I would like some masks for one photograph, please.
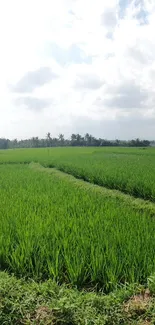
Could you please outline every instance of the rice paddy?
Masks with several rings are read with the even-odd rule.
[[[147,277],[155,273],[155,207],[154,203],[155,199],[155,149],[144,150],[140,149],[104,148],[51,148],[49,149],[32,149],[0,151],[0,160],[0,268],[21,277],[32,278],[36,280],[54,279],[59,283],[67,283],[81,288],[95,286],[102,289],[106,292],[113,290],[117,285],[127,283],[146,283]]]

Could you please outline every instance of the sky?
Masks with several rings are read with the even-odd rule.
[[[72,133],[90,133],[94,136],[110,139],[129,139],[138,137],[142,139],[155,139],[155,0],[34,0],[0,0],[0,137],[23,139],[38,136],[43,139],[49,131],[53,138],[62,132],[67,139]]]

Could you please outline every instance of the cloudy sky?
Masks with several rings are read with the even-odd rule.
[[[119,138],[126,139],[138,137],[142,138],[155,139],[155,0],[30,0],[6,0],[0,2],[0,117],[0,137],[15,138],[22,138],[35,136],[44,137],[48,131],[53,137],[63,132],[67,138],[72,133],[84,133],[88,132],[95,136],[111,139]]]

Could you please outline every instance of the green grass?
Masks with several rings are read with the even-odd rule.
[[[31,277],[37,280],[51,278],[61,283],[65,282],[80,287],[90,287],[95,285],[107,292],[114,289],[118,283],[145,283],[148,276],[155,272],[155,260],[154,256],[155,246],[155,221],[152,216],[154,212],[154,205],[144,205],[133,203],[117,193],[112,195],[106,190],[101,191],[96,187],[54,170],[47,170],[43,168],[25,165],[0,165],[0,182],[1,186],[0,197],[0,217],[1,221],[0,234],[0,270],[5,269],[19,276]]]
[[[146,289],[136,285],[131,286],[127,285],[118,289],[108,295],[104,295],[102,292],[98,293],[92,292],[79,291],[75,288],[71,288],[64,285],[60,286],[50,280],[46,281],[43,283],[37,283],[31,280],[17,279],[13,276],[10,276],[6,273],[0,271],[0,325],[10,324],[13,325],[17,324],[22,325],[34,325],[38,324],[47,325],[51,324],[56,325],[135,325],[154,324],[155,320],[155,281],[154,277],[148,282],[148,286],[151,292],[151,296],[147,302],[142,300],[141,302],[136,304],[132,303],[132,296],[141,294]],[[128,305],[128,309],[124,307]]]

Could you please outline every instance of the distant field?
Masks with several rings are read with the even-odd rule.
[[[87,148],[82,148],[60,148],[38,149],[21,149],[4,151],[0,151],[0,163],[30,163],[31,161],[38,162],[47,167],[55,167],[63,171],[71,174],[78,178],[86,180],[92,183],[107,187],[113,189],[117,189],[130,194],[136,197],[140,197],[148,200],[155,201],[155,148],[138,148],[93,148],[95,147]]]

